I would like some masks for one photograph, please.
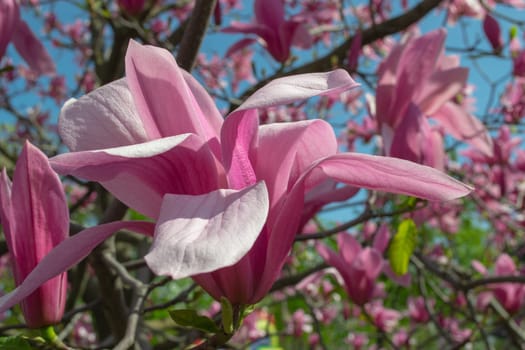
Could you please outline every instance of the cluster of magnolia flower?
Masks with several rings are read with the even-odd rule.
[[[354,150],[358,141],[368,142],[379,135],[381,156],[339,151],[340,143],[328,121],[308,118],[304,111],[307,98],[322,97],[319,112],[342,100],[348,109],[362,109],[359,86],[344,69],[276,78],[251,94],[230,114],[220,112],[209,91],[239,91],[241,86],[255,84],[252,47],[260,44],[273,60],[284,67],[292,61],[292,49],[332,43],[330,35],[341,15],[336,2],[289,1],[302,10],[288,16],[283,0],[255,1],[253,23],[233,22],[221,29],[221,33],[248,35],[228,48],[224,57],[198,55],[196,69],[206,87],[178,66],[170,51],[130,40],[125,57],[125,77],[95,89],[94,72],[88,69],[77,79],[85,95],[62,105],[57,127],[61,139],[70,151],[50,158],[26,140],[11,181],[5,168],[0,177],[0,220],[10,254],[16,289],[0,298],[0,314],[19,302],[28,327],[38,328],[62,321],[68,284],[66,273],[117,231],[129,230],[152,238],[145,262],[154,274],[179,279],[190,277],[216,301],[208,313],[225,301],[238,309],[258,303],[270,293],[286,264],[293,263],[292,247],[299,231],[306,234],[312,219],[325,205],[354,198],[359,188],[414,196],[434,202],[409,214],[415,224],[436,226],[444,233],[458,232],[460,204],[443,202],[470,194],[473,188],[443,173],[450,170],[460,171],[476,188],[473,196],[498,231],[491,242],[498,247],[511,246],[517,249],[516,232],[508,228],[523,207],[525,155],[506,124],[494,138],[472,113],[467,84],[468,69],[460,66],[459,57],[445,55],[446,30],[440,29],[421,35],[415,30],[408,31],[399,45],[387,39],[362,47],[361,31],[357,31],[343,64],[350,71],[358,70],[360,59],[378,59],[377,51],[389,52],[378,66],[374,97],[367,96],[368,114],[362,123],[352,120],[347,124],[347,149]],[[337,250],[317,241],[311,249],[332,268],[309,276],[294,288],[322,304],[330,304],[335,285],[341,285],[352,304],[342,301],[345,319],[365,315],[380,332],[392,332],[404,316],[413,324],[424,324],[432,318],[457,344],[468,340],[473,333],[452,316],[432,314],[434,300],[421,297],[408,297],[406,314],[384,305],[385,289],[378,279],[382,273],[397,285],[410,286],[409,274],[396,274],[384,256],[392,236],[387,226],[368,222],[361,229],[368,246],[346,232],[337,236]],[[83,229],[71,236],[67,201],[59,174],[99,183],[125,205],[146,217],[146,221],[114,221]],[[56,75],[54,62],[19,14],[20,6],[15,0],[0,0],[0,58],[11,42],[32,71],[26,74],[27,82],[42,74],[53,75],[45,94],[59,103],[66,95],[64,77]],[[514,78],[503,95],[499,111],[507,123],[519,122],[525,112],[525,52],[515,34],[508,43]],[[498,23],[485,8],[473,6],[472,2],[455,0],[449,5],[447,19],[453,24],[461,15],[483,19],[483,30],[495,55],[505,49]],[[476,308],[486,310],[494,298],[511,315],[523,307],[524,284],[497,281],[476,297]],[[60,32],[79,48],[78,62],[82,65],[89,61],[88,26],[80,21],[64,27],[53,14],[47,15],[45,33]],[[392,8],[383,0],[360,6],[348,10],[365,26],[389,19]],[[246,342],[262,336],[260,320],[273,327],[273,318],[263,309],[250,314],[232,341]],[[486,278],[516,276],[520,270],[508,254],[499,255],[492,273],[478,260],[471,262],[473,270]],[[154,5],[143,0],[120,0],[111,6],[129,21],[139,19]],[[311,332],[315,322],[302,310],[295,310],[286,332],[297,337]],[[445,146],[451,138],[469,145],[460,155],[469,160],[456,166],[449,161]],[[220,26],[224,14],[239,6],[238,0],[218,1],[214,11],[214,24]],[[170,22],[159,18],[149,24],[154,39],[168,35]],[[329,307],[319,308],[316,321],[330,325],[338,311]],[[398,328],[391,341],[396,346],[409,345],[410,331]],[[358,350],[367,344],[367,334],[352,333],[346,340]],[[190,1],[171,12],[182,23],[192,11]],[[444,262],[447,257],[436,243],[428,256]],[[453,302],[463,306],[471,301],[458,293]],[[312,333],[309,340],[311,347],[320,343],[319,333]],[[0,75],[9,82],[15,78],[13,71]],[[524,7],[521,0],[514,0],[511,6]],[[418,263],[431,265],[421,256]],[[227,76],[234,81],[226,87]],[[326,281],[329,274],[336,283]]]
[[[59,134],[72,152],[49,159],[27,142],[17,164],[12,185],[4,170],[1,190],[2,222],[12,256],[17,288],[0,299],[2,311],[21,301],[28,325],[36,327],[59,321],[64,305],[66,286],[65,271],[89,254],[94,247],[118,230],[126,228],[154,237],[150,251],[144,258],[153,272],[176,279],[190,276],[217,300],[225,298],[234,305],[253,305],[265,296],[278,276],[291,248],[296,233],[321,206],[341,197],[343,191],[349,198],[357,187],[407,194],[431,200],[447,200],[465,195],[471,191],[469,187],[434,169],[399,159],[352,153],[338,153],[336,140],[331,126],[320,119],[258,126],[258,109],[315,96],[338,93],[358,86],[343,70],[294,76],[274,80],[251,96],[235,111],[223,119],[210,97],[197,81],[178,67],[170,53],[162,49],[138,44],[131,41],[126,57],[126,77],[102,87],[79,99],[68,101],[62,110],[59,122]],[[68,238],[68,213],[62,186],[55,172],[98,182],[128,206],[152,218],[152,222],[118,221],[89,228]],[[381,255],[365,249],[361,259],[379,259]],[[338,267],[335,256],[322,250],[328,261]],[[351,186],[343,189],[336,187],[337,181]],[[378,272],[365,272],[372,279]],[[346,252],[344,259],[353,259]]]

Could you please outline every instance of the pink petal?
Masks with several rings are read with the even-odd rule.
[[[44,258],[16,289],[5,295],[0,298],[0,313],[5,311],[29,295],[41,285],[50,279],[69,269],[83,259],[99,244],[114,233],[123,229],[127,229],[148,235],[152,234],[154,228],[153,223],[147,222],[114,222],[86,229],[75,235],[63,241],[58,245]]]
[[[446,132],[450,134],[457,139],[462,140],[476,148],[484,154],[488,156],[493,156],[493,142],[485,127],[476,117],[465,111],[462,107],[451,102],[448,102],[441,107],[432,117],[439,121],[440,125],[444,128]]]
[[[361,189],[349,186],[340,187],[337,182],[332,179],[326,179],[325,181],[310,189],[306,192],[301,223],[301,227],[305,224],[324,206],[330,203],[337,202],[341,202],[347,200],[357,194]]]
[[[4,167],[0,176],[0,221],[8,247],[14,247],[14,218],[13,209],[11,201],[12,197],[12,183],[8,176],[5,168]]]
[[[16,0],[4,0],[0,2],[0,59],[4,56],[5,52],[14,32],[19,21],[19,7]]]
[[[82,151],[115,147],[144,142],[148,140],[144,126],[134,106],[131,94],[124,79],[120,79],[97,89],[77,100],[68,100],[61,111],[58,125],[61,138],[71,151]]]
[[[501,254],[498,258],[495,265],[495,271],[497,275],[513,275],[516,271],[516,267],[514,262],[511,257],[507,254]]]
[[[434,201],[449,200],[464,196],[471,192],[472,188],[439,171],[432,168],[401,159],[353,153],[342,153],[320,160],[304,175],[309,182],[315,183],[329,177],[349,185],[380,191],[404,194]]]
[[[213,99],[202,85],[190,74],[186,70],[181,70],[183,76],[185,81],[192,93],[198,103],[199,107],[206,119],[209,125],[212,130],[212,136],[220,135],[220,132],[224,119],[222,115],[218,109]]]
[[[393,271],[389,262],[387,261],[383,261],[383,273],[394,282],[404,287],[409,287],[411,283],[411,276],[408,272],[403,275],[398,275]]]
[[[222,189],[199,196],[171,195],[165,195],[156,229],[155,237],[151,250],[145,258],[150,268],[158,275],[168,275],[175,279],[212,271],[234,264],[249,251],[259,234],[265,222],[268,211],[268,196],[264,182],[260,182],[252,186],[239,191]]]
[[[289,186],[294,183],[299,177],[312,163],[320,158],[335,154],[337,150],[337,142],[331,125],[321,120],[310,120],[291,123],[277,123],[260,126],[259,131],[259,142],[257,152],[258,156],[255,171],[259,179],[264,180],[267,184],[272,206],[289,190]]]
[[[404,115],[398,112],[400,111],[392,110],[392,105],[394,104],[396,96],[395,96],[397,89],[395,84],[382,84],[377,87],[376,91],[375,106],[371,102],[372,109],[375,107],[375,112],[372,113],[375,117],[383,129],[385,124],[391,128],[397,127],[403,116]],[[388,142],[385,146],[389,146]]]
[[[205,111],[210,112],[210,99],[202,97],[207,94],[200,89],[197,97],[192,93],[198,89],[194,80],[190,81],[190,87],[172,55],[167,50],[151,46],[143,46],[131,39],[126,56],[126,78],[138,111],[141,117],[147,133],[150,138],[156,138],[176,135],[186,133],[193,133],[207,140],[218,138],[218,132],[217,111],[207,117],[200,108],[201,101],[205,106]],[[214,120],[211,124],[208,117]]]
[[[397,68],[397,86],[395,104],[392,110],[403,114],[407,105],[411,102],[413,97],[424,85],[435,69],[436,63],[443,49],[444,41],[446,37],[446,30],[436,30],[425,35],[411,40],[406,46],[401,54]]]
[[[257,22],[266,26],[270,28],[277,30],[284,20],[285,13],[283,1],[281,0],[255,0],[254,7],[255,14]]]
[[[232,55],[233,55],[238,51],[240,51],[254,43],[258,41],[257,40],[253,38],[244,38],[235,43],[231,46],[228,49],[224,56],[230,59]]]
[[[336,268],[339,273],[346,276],[349,265],[348,261],[343,260],[342,256],[338,254],[329,248],[325,245],[321,243],[316,243],[315,248],[319,254],[327,264],[331,266]]]
[[[18,284],[50,250],[68,236],[69,230],[69,212],[63,188],[59,178],[49,165],[48,158],[38,149],[26,141],[17,163],[14,174],[11,199],[12,211],[12,224],[10,236],[11,245],[9,249],[11,254],[15,261],[16,280]]]
[[[487,270],[486,268],[480,261],[476,260],[472,260],[471,263],[471,265],[475,271],[476,270],[479,273],[483,275],[485,275],[487,274]]]
[[[383,269],[383,258],[377,250],[366,247],[359,253],[351,265],[355,268],[364,270],[366,275],[368,279],[373,280],[377,278]]]
[[[15,30],[13,34],[12,41],[16,49],[20,55],[27,63],[30,68],[39,75],[46,74],[51,74],[55,73],[55,67],[54,62],[40,40],[35,35],[24,21],[19,20]]]
[[[384,253],[386,250],[389,244],[390,238],[390,233],[387,225],[386,224],[382,224],[379,229],[377,233],[375,234],[373,244],[374,249],[378,250],[380,253]]]
[[[301,22],[294,26],[291,39],[291,45],[303,49],[308,49],[314,44],[314,40],[308,29],[305,24]],[[296,21],[288,21],[293,23]]]
[[[484,32],[492,47],[495,52],[497,52],[501,50],[503,46],[503,41],[499,24],[497,20],[493,17],[486,13],[483,23],[483,28]]]
[[[422,140],[421,149],[422,147],[421,154],[422,158],[420,163],[430,166],[439,170],[444,171],[446,158],[445,147],[442,133],[436,128],[432,128],[428,122],[426,118],[422,120],[421,127],[421,136]]]
[[[221,32],[228,33],[237,33],[250,34],[254,34],[262,38],[264,38],[272,35],[271,29],[266,26],[256,23],[245,23],[233,21],[228,27],[222,29]]]
[[[272,81],[257,91],[244,102],[234,113],[238,111],[254,108],[262,108],[286,104],[316,96],[334,94],[349,90],[358,87],[358,84],[351,78],[347,72],[341,69],[338,69],[333,71],[324,73],[312,73],[283,77]]]
[[[124,203],[140,212],[153,218],[157,217],[159,212],[162,198],[166,193],[187,194],[202,194],[218,188],[224,181],[220,175],[217,162],[209,150],[200,138],[191,134],[186,134],[156,140],[141,144],[119,147],[96,151],[88,151],[63,154],[55,157],[50,161],[53,167],[59,174],[68,174],[88,180],[99,182]]]
[[[337,240],[340,252],[340,254],[344,260],[347,264],[351,264],[354,260],[360,253],[362,251],[362,247],[352,235],[346,233],[342,233],[338,235]]]
[[[421,157],[421,133],[420,129],[421,120],[423,117],[418,107],[410,102],[405,110],[405,114],[400,123],[393,131],[393,138],[389,149],[386,150],[387,155],[420,163]]]
[[[425,115],[432,115],[444,104],[449,101],[462,91],[465,86],[468,76],[468,68],[458,67],[442,71],[436,71],[425,83],[419,92],[414,98],[414,100]]]
[[[255,146],[257,141],[258,121],[258,116],[255,110],[250,110],[244,113],[238,113],[227,118],[221,131],[221,140],[223,159],[223,164],[228,175],[229,188],[234,189],[241,189],[256,183],[256,175],[253,168],[251,159],[255,159]]]
[[[361,55],[362,47],[362,31],[358,30],[355,34],[348,52],[347,59],[347,64],[350,69],[353,70],[357,69],[359,60],[359,56]]]

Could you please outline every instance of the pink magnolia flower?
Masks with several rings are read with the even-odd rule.
[[[145,3],[145,0],[117,0],[118,4],[120,8],[131,15],[135,16],[140,14],[143,11]]]
[[[444,329],[445,330],[450,333],[450,335],[454,341],[458,343],[462,343],[468,340],[472,335],[472,329],[461,329],[460,326],[461,326],[458,319],[447,317],[440,315],[440,320],[439,322]]]
[[[304,334],[311,333],[313,329],[312,324],[312,318],[308,313],[307,315],[303,309],[298,309],[292,314],[291,319],[288,324],[287,332],[295,337],[300,337]]]
[[[525,298],[525,285],[518,283],[504,282],[491,285],[489,291],[480,293],[478,303],[481,308],[484,308],[490,300],[490,293],[494,296],[509,313],[516,313],[523,305]],[[520,274],[513,260],[509,255],[504,253],[499,256],[495,264],[495,276],[514,276]],[[479,272],[485,275],[488,275],[486,268],[478,261],[473,261],[472,263],[474,268]]]
[[[479,2],[475,0],[453,0],[447,4],[447,19],[449,24],[453,25],[463,16],[471,17],[479,19],[483,18],[485,11]]]
[[[11,258],[15,283],[19,285],[48,252],[69,236],[69,214],[64,192],[58,177],[51,168],[45,155],[30,143],[26,142],[16,165],[12,184],[4,170],[0,176],[0,218]],[[67,275],[63,273],[48,281],[21,302],[22,311],[27,324],[30,328],[36,328],[56,323],[61,320],[64,310],[66,298]]]
[[[402,317],[401,313],[393,309],[389,309],[384,307],[381,300],[377,300],[366,305],[365,308],[372,318],[373,323],[380,331],[385,332],[390,332],[397,326],[398,322]]]
[[[522,306],[525,299],[525,286],[518,283],[503,283],[493,286],[493,292],[495,296],[502,305],[508,312],[513,313],[517,312]],[[501,276],[510,275],[517,275],[519,273],[512,259],[506,254],[501,254],[496,261],[495,270],[496,274]]]
[[[425,299],[421,295],[417,297],[409,297],[408,302],[408,309],[409,315],[412,320],[417,323],[424,323],[429,322],[430,316],[425,305]],[[433,299],[428,302],[432,305],[434,304]]]
[[[306,28],[303,26],[301,21],[293,20],[285,20],[285,10],[283,0],[255,0],[254,4],[255,20],[252,24],[235,22],[228,27],[222,30],[226,33],[235,33],[254,34],[260,38],[268,51],[274,59],[280,62],[284,62],[290,57],[290,49],[292,45],[307,48],[311,45],[311,38]],[[236,51],[249,45],[257,40],[248,38],[242,40],[230,48],[229,52]]]
[[[444,164],[443,140],[438,130],[433,130],[428,122],[427,117],[433,118],[445,132],[468,143],[488,155],[492,154],[492,142],[482,123],[451,100],[464,89],[469,70],[460,67],[457,57],[443,55],[443,47],[446,34],[445,30],[438,30],[419,37],[410,37],[401,45],[396,46],[378,69],[379,81],[376,93],[375,113],[383,139],[386,154],[438,167]],[[421,62],[415,66],[413,62]]]
[[[357,187],[409,194],[433,200],[445,200],[468,194],[470,188],[433,169],[397,159],[349,153],[337,153],[337,142],[331,126],[321,119],[259,126],[257,109],[288,103],[313,96],[341,92],[357,85],[343,70],[294,76],[274,80],[254,94],[224,120],[210,97],[198,82],[179,68],[170,53],[164,50],[131,42],[126,57],[126,78],[107,85],[65,106],[60,116],[59,127],[62,138],[73,152],[55,157],[51,162],[57,171],[99,182],[127,205],[157,220],[155,239],[146,261],[155,273],[178,278],[198,274],[193,278],[215,298],[225,297],[235,304],[254,304],[265,296],[279,275],[293,244],[295,235],[321,205],[355,194]],[[189,253],[179,249],[189,242],[197,247]],[[337,181],[349,184],[350,188],[336,188]]]
[[[506,123],[518,123],[521,118],[525,117],[525,77],[516,77],[513,81],[508,84],[500,98],[500,102],[501,106],[499,110],[504,116]],[[525,50],[524,52],[524,64],[525,62]],[[525,64],[524,66],[524,76],[525,74]]]
[[[376,249],[368,247],[363,249],[352,235],[344,233],[338,235],[337,239],[340,252],[337,254],[323,244],[318,244],[317,249],[319,253],[328,264],[336,268],[344,280],[346,292],[352,301],[359,305],[363,305],[370,301],[374,295],[376,287],[375,281],[383,269],[383,258],[380,252]]]
[[[368,342],[368,338],[366,334],[360,333],[350,333],[345,340],[345,343],[352,345],[352,349],[356,350],[360,350],[365,348],[364,347]]]
[[[9,43],[12,42],[19,54],[24,59],[31,69],[38,74],[51,74],[55,72],[55,66],[53,61],[40,41],[34,34],[29,27],[20,17],[19,6],[16,0],[0,0],[0,58],[2,58]]]

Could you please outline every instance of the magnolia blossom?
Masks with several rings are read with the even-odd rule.
[[[386,225],[382,225],[376,233],[372,247],[363,248],[352,235],[345,233],[339,234],[337,238],[339,250],[338,254],[321,243],[316,246],[319,253],[328,264],[336,268],[343,280],[346,291],[351,300],[359,305],[364,305],[382,292],[376,281],[382,271],[396,283],[406,286],[410,284],[410,275],[397,276],[392,270],[389,262],[383,259],[383,254],[387,248],[390,237],[390,233]]]
[[[381,64],[378,70],[379,80],[377,89],[374,114],[377,119],[379,130],[383,138],[385,154],[422,163],[442,169],[444,163],[443,132],[468,143],[488,155],[492,155],[492,142],[483,124],[459,105],[452,101],[465,87],[468,69],[459,67],[458,57],[444,55],[443,50],[446,34],[445,30],[438,30],[419,37],[409,37],[404,43],[393,48],[390,54]],[[428,121],[429,117],[439,124],[438,130]]]
[[[127,205],[156,220],[155,238],[146,262],[155,273],[178,278],[193,275],[195,280],[216,299],[226,297],[234,304],[254,304],[265,296],[278,276],[293,243],[296,232],[326,203],[347,198],[356,193],[355,186],[412,195],[434,200],[445,200],[468,194],[469,187],[433,169],[397,159],[349,153],[337,153],[337,141],[330,125],[322,120],[314,120],[258,126],[258,109],[288,103],[313,96],[340,92],[357,86],[348,74],[342,70],[326,73],[299,75],[275,80],[255,93],[224,120],[210,97],[198,82],[179,68],[170,53],[164,50],[131,42],[126,57],[126,78],[107,85],[65,106],[61,112],[59,127],[62,138],[73,152],[52,158],[53,167],[59,172],[99,182]],[[338,181],[353,186],[345,188],[335,187]]]
[[[280,62],[284,62],[290,57],[290,50],[292,45],[307,48],[312,45],[312,40],[307,30],[303,25],[301,21],[295,20],[285,20],[285,10],[283,0],[255,0],[254,4],[255,20],[252,24],[235,22],[228,27],[222,30],[226,33],[237,33],[254,34],[261,38],[266,48],[275,60]],[[249,45],[257,40],[248,38],[242,40],[229,49],[230,52],[236,51]]]
[[[145,3],[145,0],[118,0],[117,2],[120,8],[125,11],[131,15],[138,15],[143,11]]]
[[[340,251],[339,255],[320,243],[317,247],[317,250],[327,263],[335,267],[342,277],[344,281],[346,291],[351,300],[359,305],[363,305],[370,301],[374,295],[376,288],[376,280],[380,274],[383,268],[383,259],[378,250],[368,247],[363,249],[353,236],[346,234],[340,234],[338,237],[338,244]]]
[[[497,283],[489,286],[489,291],[480,293],[478,300],[478,306],[481,308],[485,308],[493,295],[509,313],[516,313],[523,305],[525,297],[525,286],[519,283],[503,282],[501,283]],[[494,271],[496,276],[512,276],[521,275],[511,257],[507,254],[501,254],[496,261]],[[481,262],[474,260],[472,265],[476,270],[484,275],[488,275],[488,272]]]
[[[19,6],[16,0],[0,0],[0,59],[4,55],[9,43],[12,42],[16,49],[20,55],[34,72],[38,74],[51,74],[55,72],[55,66],[53,61],[40,41],[31,30],[27,24],[21,19],[19,11]]]
[[[51,168],[45,155],[27,141],[16,165],[12,184],[7,175],[5,168],[0,176],[0,216],[1,222],[12,261],[13,274],[17,285],[21,284],[28,275],[50,250],[68,237],[69,227],[69,214],[64,192],[60,180]],[[62,273],[41,286],[34,292],[22,301],[21,308],[28,327],[36,328],[56,323],[61,320],[64,310],[66,298],[67,278],[66,273]]]

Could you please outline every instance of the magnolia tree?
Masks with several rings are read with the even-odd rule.
[[[482,1],[450,0],[395,1],[299,0],[208,0],[32,1],[0,0],[0,161],[4,171],[0,175],[0,318],[0,349],[58,348],[173,349],[398,349],[523,348],[525,344],[525,218],[525,156],[520,135],[525,125],[525,43],[523,0]]]

